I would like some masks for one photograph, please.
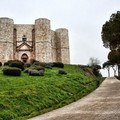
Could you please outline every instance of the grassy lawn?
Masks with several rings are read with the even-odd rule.
[[[49,69],[45,69],[45,76],[30,76],[26,73],[21,73],[23,74],[19,77],[7,76],[3,75],[2,70],[1,68],[0,71],[0,120],[13,120],[11,119],[18,120],[22,120],[41,114],[65,105],[77,100],[78,99],[84,96],[92,91],[97,87],[97,82],[94,80],[97,78],[85,75],[85,72],[82,71],[79,66],[71,65],[65,65],[64,71],[65,70],[69,74],[65,75],[58,75],[58,68]]]

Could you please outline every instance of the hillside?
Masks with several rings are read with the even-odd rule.
[[[98,78],[95,77],[92,72],[90,68],[85,67],[81,67],[77,65],[65,65],[64,70],[68,73],[65,75],[60,75],[59,76],[58,71],[60,68],[45,69],[45,76],[30,76],[26,73],[22,73],[22,75],[17,77],[13,76],[9,76],[3,75],[2,70],[1,68],[0,73],[0,120],[9,120],[14,119],[14,120],[31,118],[32,117],[49,111],[65,105],[77,100],[86,95],[95,89],[101,81],[99,82],[98,83]]]

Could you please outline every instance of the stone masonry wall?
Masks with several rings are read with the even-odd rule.
[[[34,25],[28,24],[23,24],[25,25],[21,24],[15,24],[14,27],[15,30],[16,28],[16,41],[22,41],[23,36],[27,37],[26,38],[27,44],[30,44],[28,45],[32,46],[32,30],[34,29]],[[20,52],[16,52],[15,55],[15,59],[17,59],[21,60],[21,58],[22,54],[26,53],[27,54],[29,58],[28,61],[33,57],[33,52],[25,51],[18,51]],[[17,46],[19,46],[21,43],[22,42],[17,42]],[[20,49],[24,49],[25,46],[22,46],[24,47]]]
[[[50,21],[48,19],[40,18],[42,19],[37,19],[35,22],[35,43],[36,55],[36,59],[43,62],[50,62],[52,61],[51,48],[51,34],[50,25]]]
[[[27,41],[32,41],[32,30],[34,29],[34,25],[24,24],[25,25],[19,24],[15,24],[14,26],[14,30],[15,28],[17,32],[17,41],[22,41],[22,37],[25,35],[27,39]]]
[[[12,19],[8,18],[0,18],[0,60],[1,62],[5,62],[10,59],[13,59],[13,29],[14,21]]]
[[[38,60],[42,62],[57,62],[70,63],[69,49],[69,45],[68,30],[62,28],[55,31],[51,30],[50,25],[50,20],[43,18],[42,18],[35,20],[35,24],[14,24],[14,22],[12,19],[8,18],[0,18],[0,60],[1,62],[5,62],[12,59],[17,59],[21,60],[21,57],[23,53],[26,53],[28,55],[29,59],[34,59]],[[23,36],[25,36],[27,40],[24,43],[22,40]],[[18,46],[18,48],[15,47]]]
[[[56,32],[57,46],[57,58],[59,62],[62,62],[68,64],[70,63],[69,46],[69,41],[68,34],[68,30],[64,28],[59,28],[61,29],[58,29],[54,32]]]
[[[57,61],[56,56],[56,51],[57,53],[56,48],[57,50],[56,43],[56,36],[55,32],[51,30],[51,40],[52,52],[52,61],[55,62]]]

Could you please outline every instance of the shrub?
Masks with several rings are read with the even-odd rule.
[[[9,64],[10,63],[6,62],[5,61],[4,66],[8,66]]]
[[[20,76],[21,74],[21,69],[14,67],[6,67],[4,68],[3,69],[3,74],[6,75],[16,76]]]
[[[100,72],[101,66],[99,65],[94,65],[96,66],[92,66],[92,68],[93,72],[96,77],[102,77],[102,76]]]
[[[25,69],[27,66],[27,68],[31,66],[31,63],[25,63],[24,65]]]
[[[45,67],[46,65],[46,63],[44,62],[40,62],[40,66]]]
[[[18,60],[9,60],[3,64],[5,65],[3,66],[8,65],[9,65],[13,62],[19,62],[24,65],[24,63]]]
[[[18,61],[14,61],[10,63],[9,66],[10,67],[16,67],[22,69],[20,70],[24,70],[24,64],[22,62]]]
[[[46,63],[45,65],[45,69],[46,68],[52,69],[53,65],[53,63]]]
[[[44,76],[44,71],[43,70],[37,71],[39,70],[31,70],[33,69],[29,70],[29,75],[34,76]]]
[[[65,74],[63,75],[67,74],[67,72],[63,70],[59,70],[58,73],[59,74],[63,74],[61,75]]]
[[[39,70],[39,74],[40,76],[44,76],[44,70]]]
[[[41,66],[33,65],[29,68],[32,69],[34,69],[39,71],[40,70],[45,70],[45,68]]]
[[[2,66],[2,62],[0,62],[0,66]]]
[[[39,61],[35,61],[32,65],[40,65],[40,62]]]
[[[30,59],[30,63],[32,64],[37,61],[34,59]]]
[[[34,70],[30,69],[29,71],[29,75],[34,76],[39,76],[39,74],[38,70]]]
[[[64,68],[64,64],[60,62],[53,62],[53,67]]]
[[[24,71],[24,73],[29,73],[29,68],[26,68]]]
[[[9,60],[3,64],[8,65],[13,61],[15,60],[13,60]]]

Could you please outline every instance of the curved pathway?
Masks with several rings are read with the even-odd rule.
[[[79,100],[78,101],[66,106],[61,108],[47,113],[33,118],[28,120],[120,120],[120,81],[114,78],[108,78],[104,80],[104,81],[100,86],[100,87],[90,94],[83,98]]]

